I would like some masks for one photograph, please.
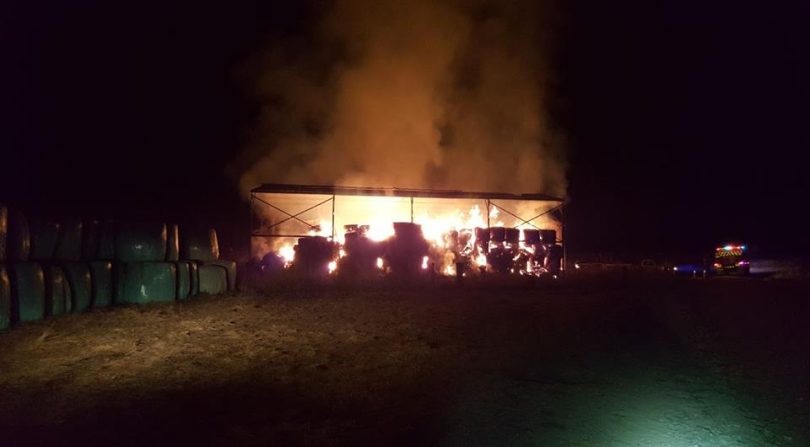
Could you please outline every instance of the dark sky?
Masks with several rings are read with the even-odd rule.
[[[568,134],[570,162],[568,224],[572,247],[578,250],[657,251],[702,249],[726,238],[740,238],[774,252],[810,247],[807,193],[810,189],[807,123],[810,116],[810,35],[807,3],[749,6],[736,2],[618,0],[614,2],[568,1],[560,42],[558,118]],[[39,213],[155,217],[176,220],[206,219],[238,229],[247,222],[247,211],[224,167],[243,148],[248,128],[257,111],[235,76],[237,67],[275,36],[288,36],[307,24],[312,12],[291,2],[231,1],[218,3],[68,1],[28,2],[5,7],[0,18],[0,89],[1,200]]]

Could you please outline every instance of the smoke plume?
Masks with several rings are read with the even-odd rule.
[[[547,110],[553,91],[553,4],[535,1],[391,0],[334,0],[309,32],[273,44],[244,68],[262,109],[243,155],[230,166],[245,193],[259,184],[271,182],[393,187],[444,188],[483,191],[565,193],[564,162],[560,135],[551,124]]]

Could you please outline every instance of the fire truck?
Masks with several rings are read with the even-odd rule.
[[[715,274],[722,275],[737,274],[748,275],[750,271],[750,260],[747,253],[748,247],[742,244],[727,244],[716,248],[712,268]]]

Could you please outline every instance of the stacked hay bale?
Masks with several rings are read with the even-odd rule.
[[[54,259],[62,269],[68,285],[71,297],[71,312],[84,312],[89,310],[92,305],[93,292],[91,272],[87,263],[82,261],[83,235],[84,226],[81,219],[71,218],[62,220],[55,250]]]
[[[114,287],[112,263],[114,259],[115,227],[112,221],[99,222],[95,220],[85,222],[82,243],[82,259],[87,265],[90,273],[92,294],[91,299],[92,307],[99,308],[107,307],[113,304],[113,291]]]
[[[179,232],[179,228],[177,224],[172,224],[168,226],[167,248],[167,253],[166,260],[175,263],[176,267],[176,300],[185,300],[192,296],[191,272],[192,266],[190,262],[184,261],[180,261],[179,256],[180,247]],[[196,277],[196,264],[195,267],[195,279]]]
[[[8,272],[4,264],[0,264],[0,331],[7,329],[11,323],[11,287]]]
[[[181,234],[180,256],[184,263],[188,264],[190,268],[190,273],[192,296],[198,293],[216,294],[231,290],[235,290],[237,269],[235,261],[219,260],[220,253],[217,235],[214,229],[191,228]]]
[[[63,225],[58,221],[39,219],[32,219],[30,226],[31,247],[30,260],[38,263],[42,269],[45,285],[44,316],[54,316],[72,312],[72,296],[65,273],[56,258],[57,249],[63,234]],[[77,236],[80,238],[81,227]]]
[[[11,289],[9,276],[5,265],[6,259],[8,232],[8,208],[0,203],[0,331],[8,328],[11,322]]]
[[[0,331],[15,323],[31,321],[72,312],[82,312],[119,303],[169,302],[188,299],[200,293],[215,294],[236,289],[236,262],[219,259],[219,247],[216,233],[214,229],[195,230],[183,235],[176,224],[150,223],[114,223],[110,221],[84,221],[72,218],[59,221],[36,219],[30,221],[21,213],[12,211],[0,204]]]
[[[5,253],[3,253],[6,273],[8,277],[9,303],[8,308],[3,310],[8,312],[6,318],[9,323],[32,321],[44,318],[45,312],[45,280],[43,270],[39,264],[30,260],[31,252],[31,235],[28,221],[22,213],[7,210],[3,205],[3,216],[5,232]]]
[[[166,224],[140,223],[123,223],[118,225],[115,236],[115,260],[114,266],[115,288],[114,299],[116,303],[131,303],[170,302],[176,299],[176,267],[174,263],[166,261],[167,245],[167,228]]]

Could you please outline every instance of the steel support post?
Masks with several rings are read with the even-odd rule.
[[[486,199],[486,209],[487,227],[489,228],[491,227],[490,222],[490,200],[488,199]]]

